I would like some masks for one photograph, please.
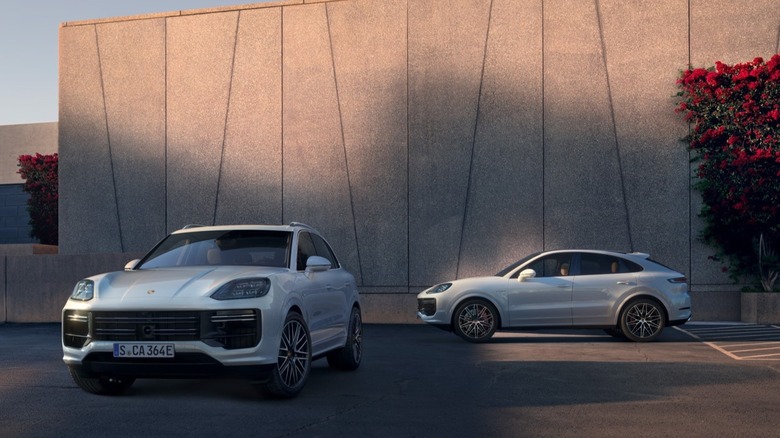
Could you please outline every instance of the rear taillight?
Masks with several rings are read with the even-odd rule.
[[[683,276],[684,277],[680,277],[670,278],[666,280],[669,282],[675,284],[680,284],[687,283],[687,278]]]

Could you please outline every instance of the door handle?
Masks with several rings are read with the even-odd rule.
[[[617,284],[620,285],[635,285],[636,283],[629,281],[618,281]]]

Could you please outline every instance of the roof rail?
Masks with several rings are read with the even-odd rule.
[[[308,225],[304,223],[298,222],[290,222],[289,226],[294,227],[296,226],[301,227],[308,228],[308,229],[316,231],[313,227]]]
[[[187,229],[194,228],[203,227],[206,225],[198,224],[188,224],[181,228],[182,229]]]

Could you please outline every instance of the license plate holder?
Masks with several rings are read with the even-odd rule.
[[[175,349],[174,344],[170,343],[113,343],[113,357],[118,358],[171,358],[175,357]]]

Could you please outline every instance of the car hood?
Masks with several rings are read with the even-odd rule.
[[[267,268],[251,266],[196,266],[192,267],[160,268],[144,270],[122,271],[109,273],[94,277],[96,301],[103,303],[110,302],[130,303],[136,301],[143,301],[146,305],[152,300],[157,303],[162,302],[208,296],[223,284],[234,279],[256,277],[268,277],[287,271],[283,268]]]
[[[513,284],[518,281],[514,279],[508,280],[507,278],[495,276],[486,276],[482,277],[474,277],[455,280],[444,282],[445,283],[451,283],[451,287],[441,294],[457,294],[473,290],[486,291],[498,291],[506,289],[511,284]],[[431,289],[428,289],[419,294],[421,298],[429,294],[426,293]]]

